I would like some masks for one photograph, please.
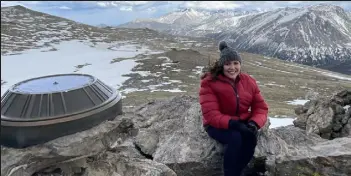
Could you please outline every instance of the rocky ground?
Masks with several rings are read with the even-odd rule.
[[[13,149],[1,146],[1,176],[62,176],[103,176],[107,175],[120,176],[195,176],[202,175],[207,176],[222,175],[221,165],[223,153],[223,146],[212,139],[206,134],[202,126],[201,111],[196,97],[182,95],[159,101],[153,101],[134,108],[132,112],[127,111],[113,120],[104,122],[97,126],[85,131],[56,139],[46,143],[22,149]],[[350,135],[336,138],[332,140],[325,139],[314,133],[297,127],[291,126],[274,129],[268,129],[270,123],[268,121],[264,128],[259,132],[258,145],[255,152],[255,156],[245,171],[245,174],[275,176],[287,175],[294,176],[308,175],[319,176],[347,176],[351,174],[351,140]],[[350,107],[345,114],[350,122]],[[307,121],[307,126],[312,125],[311,121]],[[344,96],[342,100],[348,100]]]

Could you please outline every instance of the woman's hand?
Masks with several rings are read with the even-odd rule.
[[[235,120],[231,120],[233,119],[229,120],[229,124],[228,128],[232,130],[236,130],[240,132],[245,135],[254,135],[254,133],[249,129],[247,125],[246,125],[242,122]]]
[[[257,137],[258,129],[258,125],[253,121],[249,121],[247,124],[247,128]]]

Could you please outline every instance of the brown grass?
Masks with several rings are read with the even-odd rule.
[[[295,105],[290,105],[285,101],[290,101],[296,99],[304,99],[308,91],[318,92],[322,95],[330,95],[344,88],[351,88],[351,83],[324,75],[313,70],[321,70],[315,68],[297,64],[285,62],[281,60],[272,58],[268,59],[260,55],[245,53],[241,53],[243,60],[243,65],[242,70],[253,76],[258,82],[261,92],[269,106],[269,116],[280,115],[285,115],[294,116],[294,109]],[[200,79],[200,75],[194,73],[193,69],[197,66],[206,66],[210,63],[213,63],[218,57],[218,52],[215,49],[211,50],[198,50],[199,52],[189,50],[179,51],[171,50],[163,54],[154,55],[145,60],[137,61],[144,64],[137,66],[133,71],[150,71],[150,73],[155,73],[159,72],[159,76],[148,76],[147,79],[153,80],[145,84],[140,81],[146,79],[138,74],[133,74],[131,79],[127,80],[123,87],[120,90],[131,87],[140,89],[145,88],[150,85],[154,85],[171,80],[179,80],[183,82],[161,86],[160,89],[169,89],[176,88],[180,86],[188,86],[180,88],[187,94],[197,96],[198,94]],[[159,92],[142,91],[140,92],[134,92],[127,94],[127,98],[124,100],[126,105],[137,105],[147,100],[165,98],[183,93]],[[168,68],[160,66],[165,61],[162,59],[158,59],[159,56],[165,56],[179,63],[175,64]],[[172,69],[181,69],[183,72],[173,72]],[[164,76],[169,77],[169,79],[163,79]],[[194,76],[189,78],[189,75]],[[276,70],[285,71],[280,72]]]

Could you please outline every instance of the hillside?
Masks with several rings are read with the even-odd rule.
[[[1,39],[2,46],[1,51],[1,90],[2,94],[15,83],[31,78],[51,74],[74,73],[85,73],[94,75],[111,86],[121,91],[125,108],[138,105],[147,102],[152,99],[161,99],[180,94],[197,95],[201,73],[208,63],[218,58],[218,51],[216,43],[213,39],[198,37],[184,37],[167,35],[148,28],[136,29],[105,27],[95,27],[79,23],[66,19],[30,10],[20,6],[1,8],[1,28],[2,32]],[[294,116],[293,109],[297,102],[304,102],[316,95],[328,95],[345,88],[351,88],[351,77],[341,74],[260,55],[242,52],[243,62],[243,70],[254,77],[270,107],[270,116]]]
[[[227,11],[222,11],[215,13],[209,13],[192,10],[171,13],[156,19],[140,20],[120,25],[119,27],[131,27],[135,28],[148,26],[149,28],[175,35],[194,36],[205,36],[213,38],[217,41],[224,40],[229,41],[231,46],[241,51],[260,54],[307,65],[311,65],[323,68],[333,68],[332,70],[351,75],[351,71],[339,68],[346,64],[350,66],[349,62],[351,54],[351,19],[349,13],[340,7],[332,5],[315,5],[315,6],[300,8],[283,8],[266,12],[256,12],[243,14],[237,13],[230,13]]]

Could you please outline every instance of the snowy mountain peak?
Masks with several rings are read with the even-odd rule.
[[[188,23],[197,22],[202,19],[209,15],[205,14],[207,13],[200,12],[190,8],[191,9],[185,9],[178,11],[169,13],[156,19],[154,20],[161,23],[171,24],[186,25],[188,25]]]
[[[183,11],[182,12],[183,14],[181,15],[185,15],[191,17],[198,17],[206,15],[202,12],[198,11],[197,11],[193,9],[189,8],[191,9],[186,9]]]
[[[186,10],[186,11],[170,13],[157,19],[158,23],[157,26],[144,23],[140,26],[148,26],[152,29],[163,31],[174,35],[197,36],[205,36],[214,38],[217,40],[227,40],[232,46],[238,50],[261,54],[282,59],[310,65],[318,65],[316,66],[341,64],[350,60],[351,50],[351,22],[350,13],[346,13],[345,10],[338,6],[326,4],[320,4],[314,6],[298,8],[287,7],[264,12],[260,11],[253,13],[249,13],[242,10],[233,11],[229,10],[225,10],[210,12]],[[123,27],[138,27],[138,24],[124,24]],[[162,29],[158,28],[160,25]]]
[[[308,7],[309,9],[319,11],[325,11],[323,12],[331,11],[335,11],[342,10],[344,9],[339,6],[334,5],[330,4],[319,4],[317,5],[316,5]]]
[[[182,12],[192,12],[197,11],[192,8],[186,8],[184,9],[180,9],[177,11]]]

